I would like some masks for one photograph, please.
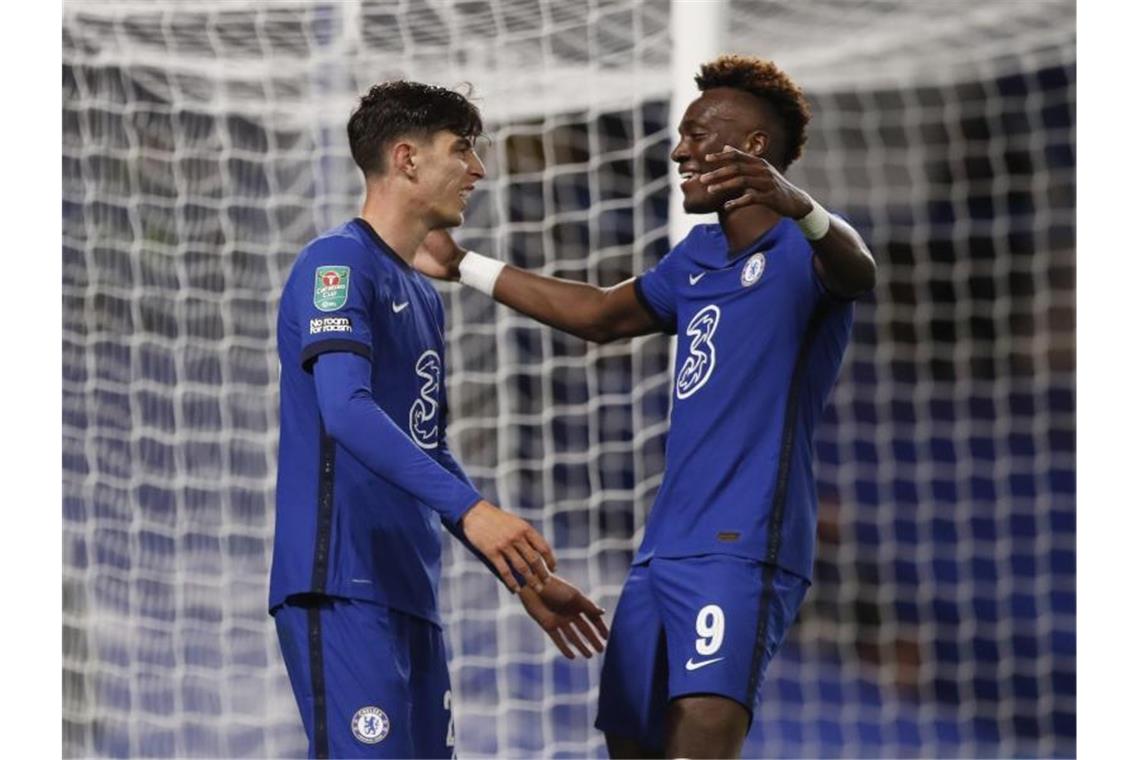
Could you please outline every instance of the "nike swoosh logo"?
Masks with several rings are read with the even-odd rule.
[[[392,305],[393,312],[398,313],[405,309],[409,304],[408,300],[401,304],[397,304],[393,302]]]
[[[689,274],[689,281],[690,285],[695,285],[704,277],[707,272],[703,272],[695,275]]]
[[[697,662],[693,662],[691,658],[686,662],[685,667],[687,671],[693,671],[723,660],[723,657]]]

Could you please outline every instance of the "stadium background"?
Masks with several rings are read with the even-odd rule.
[[[63,80],[64,751],[66,756],[297,756],[305,746],[264,603],[271,541],[277,410],[273,325],[278,292],[296,251],[317,232],[355,213],[361,186],[342,133],[354,97],[375,81],[396,75],[474,87],[490,126],[488,169],[460,237],[469,247],[550,273],[609,285],[648,268],[667,251],[670,174],[670,4],[662,0],[407,2],[122,2],[65,2]],[[735,2],[729,2],[727,49],[772,57],[805,87],[816,111],[805,156],[789,176],[858,226],[880,261],[880,287],[858,306],[854,339],[816,444],[822,522],[814,588],[784,651],[771,668],[746,754],[772,756],[1069,756],[1075,754],[1075,11],[1072,3]],[[661,473],[670,388],[668,339],[656,336],[598,348],[552,332],[456,286],[441,286],[448,309],[452,444],[485,493],[534,522],[558,549],[564,574],[612,609]],[[477,561],[450,551],[444,586],[460,753],[470,756],[601,756],[604,748],[591,726],[599,663],[566,662]]]

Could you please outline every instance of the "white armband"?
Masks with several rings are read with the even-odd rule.
[[[816,201],[812,199],[812,209],[804,217],[795,220],[805,237],[810,241],[819,240],[825,236],[830,226],[830,213]]]
[[[506,263],[482,255],[473,251],[468,251],[461,260],[459,266],[459,281],[476,289],[492,297],[494,286]]]

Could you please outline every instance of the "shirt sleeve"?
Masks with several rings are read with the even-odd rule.
[[[356,241],[346,237],[330,237],[317,240],[303,251],[297,275],[301,278],[296,287],[301,291],[295,301],[301,336],[300,360],[304,369],[311,371],[316,356],[329,351],[347,351],[371,359],[371,317],[373,306],[378,301],[374,262],[370,262],[370,254]]]
[[[438,446],[434,451],[437,462],[458,480],[467,484],[475,491],[474,484],[450,451],[447,441],[446,431],[449,413],[445,386],[441,385],[440,392],[441,416],[440,420]],[[478,559],[482,562],[495,577],[502,582],[497,570],[477,548],[469,541],[458,523],[447,516],[441,515],[441,524]],[[442,301],[437,295],[435,305],[435,314],[440,335],[444,336],[445,319]],[[526,578],[512,568],[512,573],[520,586],[526,585]]]
[[[314,367],[314,377],[321,416],[328,434],[376,475],[413,496],[438,513],[442,519],[456,525],[467,511],[482,498],[465,477],[457,477],[415,444],[384,412],[375,402],[371,388],[371,364],[362,357],[343,352],[333,352],[320,356]]]
[[[675,280],[677,255],[674,248],[658,264],[635,279],[634,288],[638,299],[650,314],[654,316],[663,331],[669,334],[676,334],[676,293]]]

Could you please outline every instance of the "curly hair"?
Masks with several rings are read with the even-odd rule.
[[[395,80],[374,85],[362,98],[350,118],[347,126],[351,155],[366,176],[386,171],[383,153],[384,145],[394,139],[408,136],[425,137],[441,130],[448,130],[462,137],[474,139],[483,133],[483,124],[479,109],[469,100],[470,92],[465,93],[411,81]]]
[[[750,93],[765,102],[773,109],[783,125],[785,136],[781,169],[785,168],[801,156],[806,139],[806,127],[811,117],[810,107],[800,87],[771,61],[751,56],[731,54],[721,56],[701,66],[695,81],[700,91],[721,87],[733,88]]]

